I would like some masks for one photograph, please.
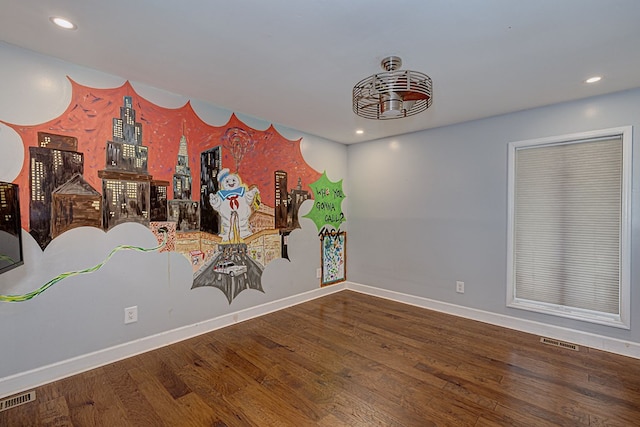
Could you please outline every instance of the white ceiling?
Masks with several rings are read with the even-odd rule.
[[[147,84],[275,123],[348,144],[466,121],[574,99],[640,87],[640,0],[327,0],[245,0],[227,1],[197,0],[0,0],[0,40],[22,47]],[[410,118],[387,121],[361,119],[352,112],[351,91],[355,82],[380,71],[380,59],[392,54],[402,57],[403,68],[424,72],[434,80],[434,100],[431,109]],[[48,20],[53,15],[68,17],[79,26],[74,32],[55,28]],[[596,85],[583,84],[583,80],[598,73],[604,79]],[[365,130],[365,135],[355,135],[357,128]]]

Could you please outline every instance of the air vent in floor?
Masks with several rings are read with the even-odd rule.
[[[34,390],[15,396],[7,398],[0,400],[0,412],[35,400],[36,396],[35,390]]]
[[[575,351],[579,351],[579,346],[578,346],[574,344],[557,340],[549,338],[543,337],[541,337],[540,340],[542,343],[568,349]]]

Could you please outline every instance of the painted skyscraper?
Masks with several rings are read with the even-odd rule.
[[[168,220],[176,223],[176,230],[181,232],[188,231],[198,231],[200,226],[200,216],[199,201],[191,200],[192,178],[188,155],[187,140],[183,129],[183,134],[180,139],[178,156],[173,177],[173,194],[174,198],[168,202]]]
[[[30,233],[38,243],[43,251],[52,240],[51,227],[52,207],[53,203],[52,196],[55,189],[64,184],[76,174],[83,175],[84,165],[83,153],[77,152],[77,138],[61,135],[38,132],[38,147],[29,147],[30,165],[30,188],[29,219]]]
[[[147,172],[148,148],[142,144],[142,125],[136,121],[136,112],[132,105],[132,100],[131,96],[124,96],[124,104],[120,109],[120,118],[113,118],[113,141],[107,141],[106,154],[106,165],[104,170],[98,171],[98,175],[103,181],[103,226],[107,230],[118,224],[125,222],[137,222],[148,225],[150,220],[150,188],[153,177]]]
[[[219,189],[219,184],[217,178],[218,173],[221,169],[221,147],[217,146],[200,153],[200,230],[215,235],[219,234],[219,221],[218,214],[212,207],[209,202],[211,194],[216,194]]]
[[[188,159],[187,142],[185,135],[181,135],[177,163],[175,167],[175,172],[173,176],[173,189],[174,199],[179,200],[190,200],[191,198],[192,177]]]

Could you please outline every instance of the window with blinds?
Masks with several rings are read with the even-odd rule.
[[[508,306],[547,313],[629,329],[630,222],[631,142],[631,127],[626,127],[559,137],[509,143],[509,191]]]

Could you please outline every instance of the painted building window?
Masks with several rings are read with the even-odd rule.
[[[134,158],[136,157],[135,146],[128,144],[123,144],[122,147],[123,154],[123,158]]]
[[[44,174],[44,167],[43,163],[38,161],[34,159],[31,159],[32,166],[31,167],[31,197],[33,201],[44,202],[44,193],[42,189],[42,178]]]
[[[111,192],[112,207],[118,206],[119,200],[124,188],[123,182],[117,181],[107,181],[106,186],[107,190]]]
[[[64,166],[62,157],[62,153],[58,150],[54,150],[53,153],[53,163],[54,171],[56,172],[61,168]]]
[[[630,259],[631,126],[572,135],[509,143],[509,204],[507,306],[629,329],[630,295],[629,291]]]
[[[127,182],[126,185],[126,193],[128,198],[132,199],[136,199],[138,194],[137,190],[137,186],[136,182]]]

